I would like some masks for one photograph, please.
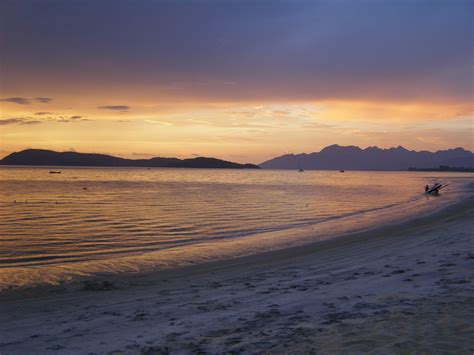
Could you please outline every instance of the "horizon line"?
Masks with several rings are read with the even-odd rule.
[[[433,151],[427,150],[420,150],[408,149],[401,145],[397,146],[397,147],[381,148],[375,145],[373,146],[368,146],[364,148],[354,145],[340,145],[335,143],[324,147],[317,151],[294,153],[287,153],[279,155],[273,155],[273,157],[259,163],[240,163],[243,164],[252,164],[259,165],[264,163],[268,160],[284,156],[293,155],[308,155],[322,152],[324,150],[331,147],[350,148],[356,148],[363,151],[370,149],[377,149],[385,151],[388,150],[403,149],[410,152],[414,152],[418,153],[422,152],[435,153],[446,151],[461,149],[468,152],[473,153],[472,151],[461,146]],[[181,158],[174,156],[165,156],[149,154],[142,154],[150,157],[146,158],[129,158],[123,156],[124,152],[117,155],[109,153],[91,152],[81,152],[74,150],[64,150],[60,151],[51,149],[41,148],[26,148],[21,150],[8,153],[1,157],[0,161],[12,154],[19,153],[30,150],[40,150],[49,151],[57,153],[67,153],[90,154],[106,155],[123,159],[134,160],[138,160],[158,158],[180,159],[183,160],[187,159],[206,158],[217,159],[226,161],[230,161],[230,160],[213,156],[198,155],[193,157]]]

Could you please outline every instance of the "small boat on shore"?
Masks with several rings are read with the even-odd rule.
[[[432,186],[426,185],[425,188],[425,193],[428,194],[438,194],[441,189],[442,189],[449,185],[447,184],[443,185],[442,183],[436,183]]]

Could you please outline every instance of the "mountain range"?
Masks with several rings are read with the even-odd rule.
[[[258,165],[250,164],[241,164],[213,158],[199,157],[190,159],[186,159],[155,157],[150,159],[126,159],[109,155],[102,154],[70,152],[57,152],[48,150],[36,149],[29,149],[13,153],[3,158],[0,162],[3,165],[21,165],[44,166],[92,166],[115,167],[159,167],[182,168],[217,168],[240,169],[259,169]]]
[[[348,146],[330,145],[319,152],[296,154],[289,154],[274,158],[257,165],[251,164],[242,164],[213,158],[201,157],[186,159],[156,157],[148,159],[127,159],[104,154],[69,152],[60,152],[38,149],[29,149],[13,153],[0,160],[1,165],[61,166],[92,166],[115,167],[155,167],[188,168],[271,169],[279,169],[334,170],[371,170],[378,171],[417,170],[456,170],[466,171],[474,169],[474,154],[470,151],[460,148],[442,150],[434,152],[424,151],[410,151],[400,146],[396,148],[383,149],[376,147],[369,147],[364,149],[354,146]]]
[[[474,168],[474,154],[470,151],[460,148],[441,150],[435,152],[423,151],[410,151],[400,146],[396,148],[382,149],[375,147],[369,147],[364,149],[354,146],[346,146],[333,145],[323,148],[320,152],[296,154],[289,154],[274,158],[259,164],[262,169],[296,169],[319,170],[371,170],[390,171],[414,169],[436,169],[441,166],[448,167],[462,167],[470,169]]]

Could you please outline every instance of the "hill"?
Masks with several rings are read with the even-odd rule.
[[[274,158],[260,164],[260,167],[264,169],[298,169],[300,168],[310,170],[369,170],[392,171],[414,169],[434,169],[440,166],[460,167],[471,169],[474,167],[474,154],[462,148],[458,148],[434,152],[424,151],[410,151],[400,146],[396,148],[382,149],[375,147],[369,147],[364,149],[354,146],[347,146],[331,145],[318,152],[307,154],[305,153],[296,155],[290,154]]]
[[[182,168],[215,168],[238,169],[259,169],[258,165],[250,164],[241,164],[213,158],[201,157],[186,159],[156,157],[149,159],[127,159],[109,155],[89,153],[65,152],[57,152],[48,150],[34,149],[28,149],[22,151],[13,153],[3,158],[0,162],[3,165],[21,165],[44,166],[91,166],[114,167],[159,167]]]

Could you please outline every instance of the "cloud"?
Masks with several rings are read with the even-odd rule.
[[[120,6],[111,6],[112,1],[86,0],[88,12],[81,11],[84,2],[69,2],[64,6],[42,7],[39,2],[29,1],[29,7],[15,1],[4,9],[5,16],[15,18],[9,25],[9,50],[1,54],[9,70],[8,77],[13,88],[15,77],[25,77],[33,83],[45,77],[51,83],[64,85],[72,81],[89,82],[101,89],[113,83],[139,95],[137,88],[154,86],[181,98],[217,100],[255,100],[259,99],[318,100],[324,99],[363,100],[382,98],[387,100],[436,99],[472,101],[472,16],[474,5],[472,0],[362,1],[301,0],[297,1],[230,1],[187,1],[184,12],[179,1],[156,1],[144,2],[122,1]],[[109,14],[107,26],[103,26],[103,13]],[[71,19],[85,26],[70,27]],[[44,21],[31,21],[31,13]],[[88,48],[88,60],[84,61],[84,48]],[[54,79],[49,75],[54,68]],[[57,31],[67,27],[69,31]],[[168,34],[157,37],[156,33]]]
[[[186,120],[189,122],[191,123],[189,124],[203,125],[207,126],[212,125],[212,122],[203,120],[191,119],[191,118]]]
[[[326,130],[335,128],[338,126],[326,124],[310,121],[302,124],[302,127],[306,129],[307,129]]]
[[[53,119],[57,122],[63,123],[74,122],[91,121],[88,119],[82,117],[84,116],[74,115],[69,117],[61,116],[57,117],[59,118]]]
[[[41,121],[36,120],[32,120],[29,118],[9,118],[5,119],[0,119],[0,125],[9,125],[13,124],[26,125],[39,124],[43,122]]]
[[[43,123],[42,121],[34,120],[26,120],[22,122],[19,124],[24,125],[28,125],[39,124]]]
[[[101,109],[107,110],[122,111],[126,111],[130,110],[130,106],[126,105],[108,105],[104,106],[99,106],[96,108]]]
[[[376,120],[385,119],[383,120],[408,121],[415,120],[426,121],[459,117],[465,115],[472,114],[472,106],[470,103],[462,104],[432,103],[428,104],[412,102],[354,101],[322,101],[319,106],[320,108],[317,114],[318,118],[326,121],[347,120]]]
[[[17,124],[21,123],[24,119],[25,118],[10,118],[6,119],[0,119],[0,125],[4,125]]]
[[[9,97],[11,98],[0,99],[0,102],[5,102],[14,103],[22,105],[28,105],[30,104],[30,100],[26,98],[18,97]]]
[[[272,114],[279,116],[288,116],[293,114],[290,111],[286,110],[275,110],[271,112],[274,113]]]
[[[0,119],[0,125],[10,125],[14,124],[23,125],[32,125],[36,124],[57,122],[62,123],[77,122],[88,121],[90,120],[82,117],[84,116],[75,115],[69,117],[58,115],[51,117],[41,117],[41,120],[29,116]],[[38,112],[34,114],[41,116],[49,114],[51,113],[47,112]]]
[[[43,97],[39,97],[32,99],[32,100],[43,103],[49,103],[53,100],[51,98]]]
[[[145,122],[150,123],[162,125],[167,126],[174,126],[174,123],[170,122],[154,120],[145,120]]]
[[[31,98],[17,97],[10,97],[8,98],[0,99],[0,102],[4,102],[15,103],[21,105],[28,105],[32,103],[32,101],[43,103],[49,103],[53,100],[50,98],[44,97],[40,97],[29,99]]]

